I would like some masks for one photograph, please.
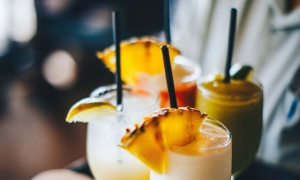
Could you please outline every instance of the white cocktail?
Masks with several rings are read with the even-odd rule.
[[[107,113],[107,115],[99,117],[96,115],[88,122],[87,145],[87,154],[88,162],[94,176],[98,180],[148,180],[149,178],[150,170],[140,161],[118,146],[119,141],[127,128],[142,121],[143,117],[159,107],[159,103],[157,95],[144,89],[130,88],[125,87],[123,90],[123,108],[122,112],[111,111],[111,113]],[[91,95],[92,98],[99,98],[100,101],[107,101],[115,105],[116,103],[116,91],[115,86],[107,86],[96,89]]]
[[[186,180],[184,179],[193,180],[230,180],[231,176],[232,149],[231,138],[230,132],[226,128],[226,127],[216,120],[212,120],[207,118],[205,122],[202,126],[200,132],[197,136],[195,141],[185,146],[181,147],[173,147],[168,150],[167,167],[163,174],[158,174],[152,171],[150,178],[152,180]]]

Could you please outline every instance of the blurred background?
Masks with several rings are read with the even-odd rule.
[[[145,35],[159,36],[163,26],[162,14],[163,10],[163,1],[159,0],[145,1],[133,0],[7,0],[0,0],[0,179],[10,180],[29,179],[37,173],[48,169],[61,168],[65,167],[75,160],[85,156],[86,124],[71,124],[65,123],[65,117],[71,105],[80,99],[86,97],[96,87],[114,82],[114,77],[95,56],[96,51],[102,50],[113,43],[112,36],[111,11],[116,10],[122,10],[122,39]]]

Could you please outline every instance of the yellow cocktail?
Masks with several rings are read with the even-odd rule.
[[[248,166],[254,158],[259,146],[262,130],[262,119],[263,97],[262,89],[261,85],[254,80],[233,80],[229,83],[225,84],[221,75],[212,74],[199,80],[197,84],[198,87],[196,104],[196,108],[207,113],[212,117],[217,119],[223,123],[231,132],[233,137],[233,152],[232,173],[235,175],[240,172]]]

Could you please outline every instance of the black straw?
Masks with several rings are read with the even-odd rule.
[[[170,9],[169,0],[164,0],[164,30],[166,38],[166,41],[169,45],[171,42],[171,37],[170,22]]]
[[[120,55],[120,34],[121,30],[120,25],[120,12],[118,11],[114,11],[112,15],[113,17],[113,34],[115,47],[116,65],[115,80],[117,87],[117,109],[120,111],[122,111],[122,88],[121,75],[120,60],[121,62]]]
[[[175,90],[173,78],[171,66],[170,61],[169,53],[168,48],[170,47],[166,46],[161,46],[163,56],[165,72],[167,84],[169,97],[170,101],[170,104],[171,108],[178,108],[177,105]]]
[[[225,73],[224,83],[229,83],[230,81],[230,70],[232,62],[232,58],[234,46],[234,42],[235,34],[236,24],[237,10],[234,8],[231,9],[230,26],[229,32],[228,47],[227,58],[226,62]]]

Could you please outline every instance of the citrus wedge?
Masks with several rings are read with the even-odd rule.
[[[163,59],[162,54],[160,47],[161,46],[166,44],[158,41],[151,37],[143,37],[139,38],[134,38],[130,40],[122,41],[120,46],[121,52],[121,76],[123,81],[128,84],[135,84],[140,73],[145,73],[151,75],[160,73],[164,71]],[[97,57],[102,60],[104,64],[108,67],[110,71],[114,73],[116,68],[115,65],[115,50],[114,46],[110,46],[112,47],[107,48],[102,52],[97,52]],[[169,51],[171,63],[175,62],[174,61],[174,57],[180,54],[179,50],[169,44]]]
[[[252,76],[253,72],[253,68],[251,66],[247,65],[243,65],[239,63],[234,64],[231,68],[230,71],[230,73],[231,79],[238,80],[250,80]]]
[[[84,98],[73,105],[70,109],[67,115],[66,120],[66,121],[70,123],[73,122],[80,122],[85,123],[87,122],[96,115],[108,115],[113,113],[117,111],[115,106],[111,105],[109,102],[97,101],[96,99],[88,98]]]
[[[158,111],[154,112],[148,116],[144,118],[144,121],[142,125],[136,127],[131,131],[127,128],[127,133],[122,137],[120,146],[128,151],[139,159],[151,169],[159,174],[163,173],[167,166],[167,150],[174,146],[184,146],[194,141],[199,130],[204,121],[208,114],[203,113],[193,108],[187,107],[177,108],[163,108]]]

